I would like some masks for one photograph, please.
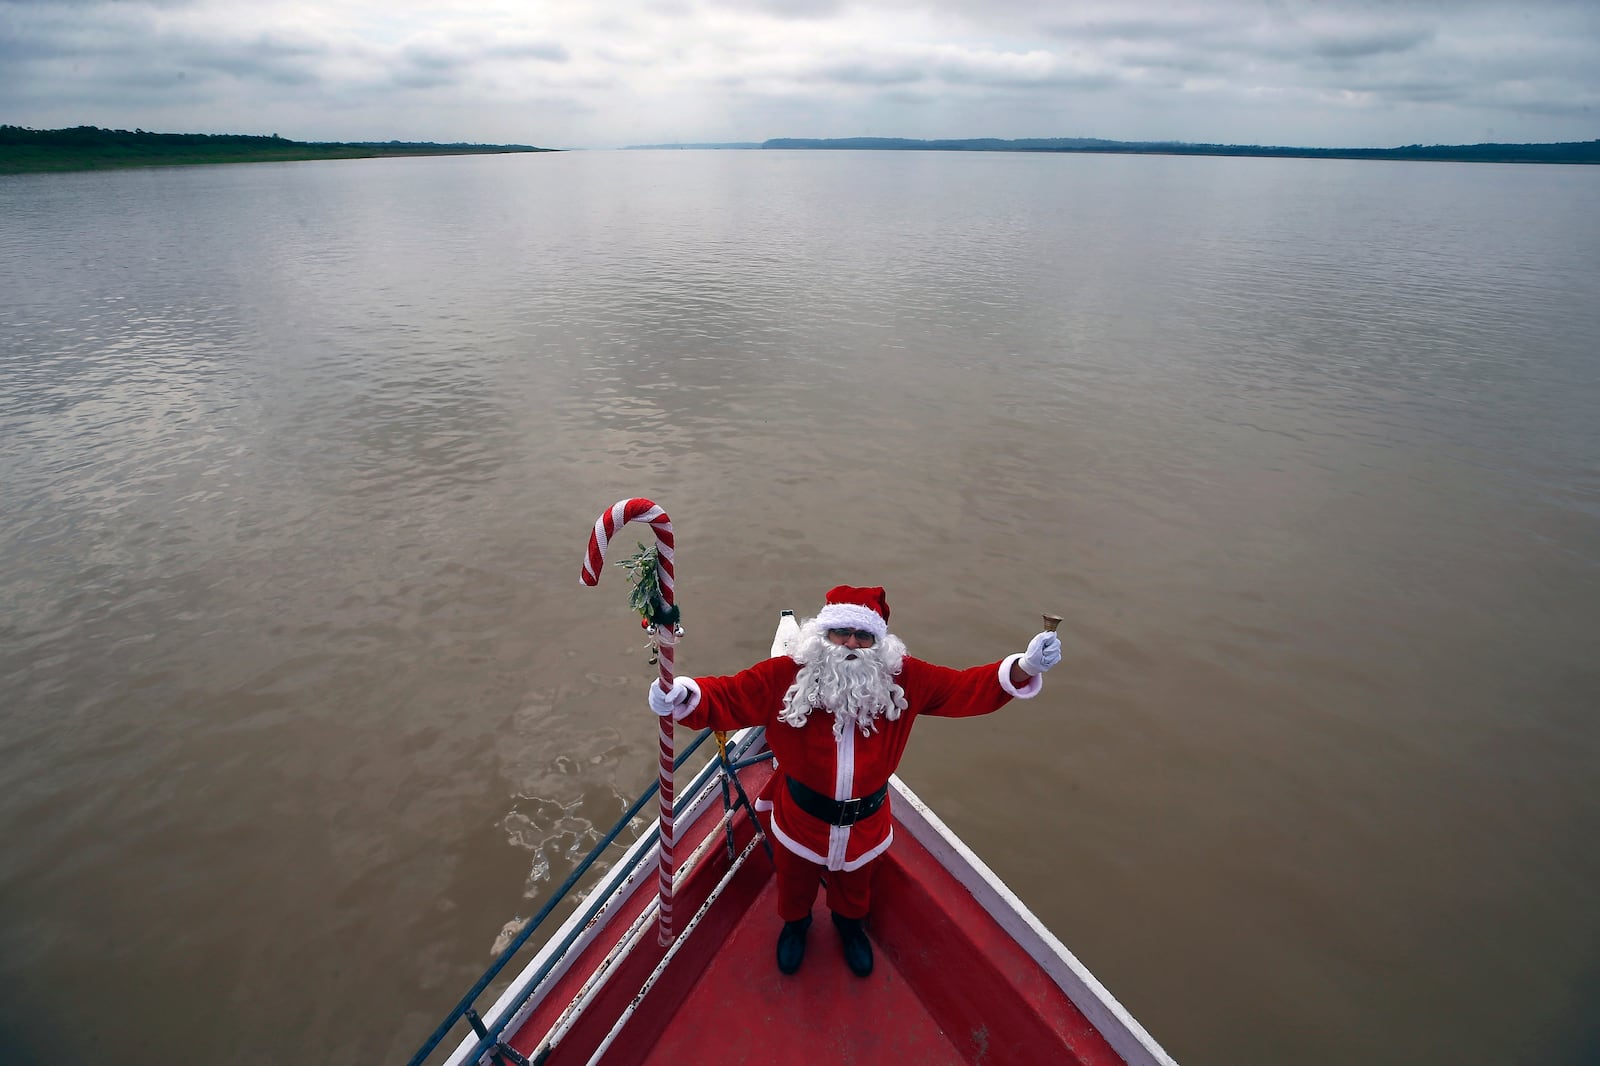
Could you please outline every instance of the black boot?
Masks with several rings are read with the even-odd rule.
[[[834,912],[832,919],[839,932],[847,964],[853,973],[860,977],[866,977],[873,971],[873,955],[870,943],[863,928],[863,918],[845,918]]]
[[[807,935],[812,919],[809,915],[801,920],[786,922],[777,941],[777,961],[780,971],[785,974],[794,974],[803,962]]]

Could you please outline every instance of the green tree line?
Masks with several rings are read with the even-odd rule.
[[[527,145],[439,144],[428,142],[298,142],[276,135],[158,133],[137,129],[130,131],[86,126],[42,131],[14,125],[0,125],[0,173],[76,170],[142,166],[377,157],[381,156],[475,154],[548,151]]]

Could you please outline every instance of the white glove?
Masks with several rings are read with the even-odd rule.
[[[1061,658],[1061,646],[1057,633],[1046,631],[1039,633],[1033,638],[1018,663],[1022,670],[1032,676],[1040,675],[1058,663]]]
[[[650,683],[648,698],[650,708],[658,717],[676,717],[687,704],[691,696],[691,689],[683,678],[675,678],[671,689],[664,693],[657,682]]]

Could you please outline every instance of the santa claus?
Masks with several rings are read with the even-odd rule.
[[[827,900],[851,970],[862,977],[871,973],[874,958],[863,924],[870,907],[874,862],[893,842],[887,791],[917,716],[966,717],[992,713],[1014,698],[1031,698],[1041,690],[1041,675],[1060,660],[1060,644],[1055,632],[1039,632],[1024,651],[987,665],[957,670],[915,659],[888,629],[890,612],[883,589],[840,586],[828,591],[824,608],[802,626],[792,656],[772,658],[731,676],[676,679],[669,692],[650,686],[650,709],[689,727],[727,730],[764,724],[778,771],[756,803],[780,846],[775,848],[779,917],[785,922],[777,942],[778,969],[790,975],[802,964],[816,890],[826,874]]]

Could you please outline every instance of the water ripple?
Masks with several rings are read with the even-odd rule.
[[[1551,1018],[1588,965],[1599,871],[1578,842],[1600,834],[1592,634],[1600,629],[1600,373],[1594,361],[1600,194],[1582,169],[986,154],[628,153],[183,169],[0,180],[0,690],[8,695],[0,741],[0,980],[87,1008],[56,1050],[148,1046],[151,1057],[304,1060],[406,1052],[653,772],[655,729],[639,706],[648,675],[618,573],[580,591],[575,570],[593,515],[620,496],[653,494],[678,523],[687,671],[718,674],[759,658],[773,609],[809,610],[834,582],[886,584],[913,652],[939,662],[986,662],[1025,641],[1041,610],[1066,615],[1067,657],[1040,700],[980,724],[921,727],[905,773],[1164,1040],[1218,1062],[1261,1058],[1251,1033],[1301,1059],[1486,1062],[1516,1058],[1530,1033],[1496,1018]],[[1201,966],[1232,958],[1225,998]]]

